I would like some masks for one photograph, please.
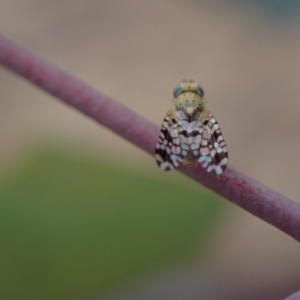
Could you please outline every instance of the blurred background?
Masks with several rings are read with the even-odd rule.
[[[300,288],[300,251],[298,243],[288,236],[176,172],[163,174],[157,167],[154,159],[81,114],[1,67],[0,76],[0,299],[95,299],[113,300],[130,299],[182,299],[189,300],[282,299]],[[254,178],[294,200],[299,202],[300,153],[300,88],[300,2],[279,0],[202,1],[76,0],[51,1],[47,0],[0,0],[0,31],[8,37],[159,125],[172,104],[172,89],[183,79],[193,78],[205,88],[207,105],[221,125],[229,150],[229,165]]]

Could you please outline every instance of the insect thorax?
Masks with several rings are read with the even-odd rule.
[[[198,94],[193,92],[184,92],[175,98],[175,105],[177,110],[180,110],[190,115],[194,115],[198,112],[203,110],[203,106],[204,106],[202,97]]]

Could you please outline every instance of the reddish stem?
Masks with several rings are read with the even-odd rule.
[[[70,105],[74,107],[124,138],[130,141],[150,154],[153,155],[154,150],[159,131],[159,127],[155,125],[104,94],[98,92],[92,88],[54,66],[46,62],[18,46],[9,40],[0,35],[0,62],[9,69],[14,72]],[[273,225],[297,240],[300,241],[300,204],[296,203],[256,181],[230,168],[229,167],[220,178],[208,173],[199,166],[191,168],[184,167],[179,170],[204,185],[258,217]]]
[[[297,292],[284,299],[285,300],[300,300],[300,291]]]

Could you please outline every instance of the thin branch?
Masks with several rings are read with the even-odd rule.
[[[0,63],[19,75],[68,104],[82,112],[147,152],[153,155],[159,131],[159,127],[110,98],[92,88],[54,66],[46,62],[18,46],[9,40],[0,35]],[[228,168],[220,178],[208,173],[199,166],[191,168],[182,167],[180,171],[251,213],[276,227],[300,242],[300,204],[296,203],[256,181],[232,169]]]
[[[297,292],[284,299],[285,300],[300,300],[300,291]]]

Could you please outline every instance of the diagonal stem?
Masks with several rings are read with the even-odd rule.
[[[140,116],[114,100],[90,87],[82,82],[25,50],[6,38],[0,35],[0,63],[4,66],[66,103],[82,112],[147,152],[153,155],[159,128],[151,122]],[[300,205],[275,191],[229,167],[220,178],[208,173],[199,166],[191,168],[183,167],[179,170],[190,177],[243,208],[254,215],[271,224],[294,238],[300,242]]]

